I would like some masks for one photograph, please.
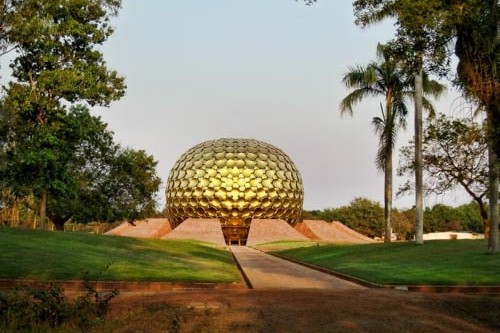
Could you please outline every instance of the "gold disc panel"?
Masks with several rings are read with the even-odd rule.
[[[295,165],[284,152],[270,144],[252,139],[222,138],[201,143],[195,146],[182,155],[172,168],[167,183],[166,195],[167,201],[167,213],[173,228],[187,218],[219,218],[224,227],[248,226],[252,218],[271,219],[283,219],[293,225],[298,221],[302,210],[304,192],[301,177]]]

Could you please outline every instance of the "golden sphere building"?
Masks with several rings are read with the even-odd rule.
[[[295,165],[283,151],[274,146],[264,142],[252,139],[222,138],[201,143],[191,148],[180,157],[174,165],[168,178],[166,192],[168,217],[173,229],[187,218],[217,218],[221,221],[222,230],[227,242],[237,239],[239,243],[245,243],[251,219],[282,219],[293,225],[298,221],[302,210],[304,192],[301,177]]]

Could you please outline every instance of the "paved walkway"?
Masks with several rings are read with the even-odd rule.
[[[236,258],[245,274],[250,281],[254,289],[312,289],[335,290],[364,289],[364,287],[354,283],[340,279],[331,275],[317,271],[289,261],[275,257],[245,246],[231,246],[231,250]]]

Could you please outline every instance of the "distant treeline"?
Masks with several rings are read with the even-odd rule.
[[[328,208],[321,210],[302,211],[302,219],[333,221],[338,221],[355,230],[365,235],[372,237],[383,237],[384,231],[384,212],[383,207],[380,203],[364,198],[355,198],[349,205],[333,208]],[[439,204],[426,208],[424,212],[424,232],[457,231],[468,231],[476,233],[484,233],[483,223],[477,203],[472,202],[455,207]],[[411,239],[414,234],[415,208],[403,209],[394,208],[392,214],[392,219],[393,233],[397,234],[398,239]]]

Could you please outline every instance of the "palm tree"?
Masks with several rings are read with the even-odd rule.
[[[406,127],[406,118],[408,114],[408,109],[405,102],[414,97],[414,78],[406,74],[398,62],[392,59],[389,48],[379,44],[377,48],[377,55],[379,62],[375,61],[370,63],[366,66],[357,66],[349,69],[343,78],[343,83],[349,88],[355,89],[341,101],[340,108],[342,115],[346,114],[353,115],[353,106],[365,98],[383,96],[385,100],[385,106],[381,106],[382,117],[375,117],[371,120],[376,134],[379,135],[379,146],[376,159],[376,165],[378,169],[384,171],[384,196],[385,242],[391,242],[391,218],[393,190],[392,191],[393,167],[392,155],[397,136],[398,129]],[[430,94],[438,97],[446,87],[430,79],[424,74],[424,94]],[[433,114],[434,109],[430,101],[424,98],[423,107]]]
[[[376,1],[354,0],[353,5],[357,25],[364,27],[382,21],[387,18],[392,18],[397,21],[393,24],[397,27],[396,38],[390,42],[398,49],[398,58],[405,62],[414,79],[415,94],[414,98],[415,114],[415,167],[416,199],[415,203],[416,217],[415,221],[416,233],[416,244],[423,244],[423,191],[422,141],[422,110],[425,106],[423,101],[424,87],[424,65],[428,64],[429,68],[442,70],[447,62],[447,52],[446,47],[449,43],[449,25],[442,21],[445,17],[453,18],[452,21],[457,22],[456,15],[450,15],[446,13],[452,6],[441,1],[409,1],[405,0],[385,1]],[[462,3],[456,5],[460,13],[464,12]],[[497,49],[492,46],[493,53]],[[442,8],[446,8],[444,13]]]

